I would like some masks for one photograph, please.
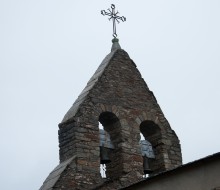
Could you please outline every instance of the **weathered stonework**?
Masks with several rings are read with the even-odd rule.
[[[140,139],[140,132],[152,144],[155,155],[155,159],[151,159],[150,166],[153,171],[152,175],[174,168],[182,164],[182,159],[180,146],[178,138],[175,133],[171,128],[160,108],[153,93],[149,89],[142,77],[135,64],[124,50],[118,49],[113,51],[107,56],[88,83],[86,87],[65,116],[63,120],[59,125],[60,164],[74,157],[61,173],[55,183],[50,189],[61,190],[86,189],[119,189],[141,180],[143,175],[143,158],[141,154]],[[102,123],[105,129],[110,135],[111,140],[115,148],[111,151],[110,155],[111,163],[107,164],[106,179],[103,179],[100,174],[100,162],[99,131],[98,122]],[[49,182],[45,182],[41,190],[49,189],[45,187]]]

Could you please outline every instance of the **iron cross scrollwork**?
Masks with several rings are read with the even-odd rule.
[[[104,10],[101,11],[101,14],[105,16],[106,15],[110,16],[109,20],[111,20],[112,18],[113,22],[113,37],[115,38],[117,37],[116,28],[116,24],[115,20],[116,21],[119,23],[121,22],[118,20],[124,21],[122,22],[126,21],[126,18],[123,16],[121,17],[116,14],[120,13],[118,12],[119,11],[115,12],[115,5],[113,4],[112,3],[111,8],[113,10],[107,9],[109,11],[107,12]]]

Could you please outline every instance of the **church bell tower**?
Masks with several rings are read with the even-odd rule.
[[[143,176],[147,174],[152,176],[164,171],[172,169],[182,164],[182,158],[179,140],[176,134],[171,128],[160,107],[153,93],[148,87],[137,68],[137,66],[129,56],[127,52],[121,49],[118,39],[114,36],[111,52],[104,59],[81,93],[67,112],[59,126],[59,146],[60,162],[58,166],[53,170],[45,181],[40,190],[101,189],[119,189],[133,184],[141,180],[144,180]],[[105,167],[104,176],[100,174],[100,164]],[[103,129],[99,129],[99,125],[103,125]]]

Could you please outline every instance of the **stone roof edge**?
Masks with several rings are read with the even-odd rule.
[[[175,172],[186,168],[193,167],[195,165],[202,164],[200,163],[208,162],[210,160],[215,160],[219,159],[220,161],[220,152],[217,152],[217,153],[210,155],[207,156],[197,160],[184,164],[173,169],[162,172],[155,175],[139,181],[140,182],[134,183],[132,185],[124,187],[125,188],[121,188],[121,190],[126,189],[140,183],[144,183],[148,181],[152,180],[161,176],[170,174]]]
[[[59,165],[54,168],[54,169],[48,176],[41,187],[40,190],[52,190],[54,186],[59,179],[61,175],[63,172],[67,167],[76,157],[77,156],[74,156],[70,158],[65,161],[60,163]]]
[[[80,106],[85,101],[88,96],[91,89],[96,85],[99,80],[99,79],[103,74],[105,70],[111,61],[117,51],[120,50],[125,51],[121,49],[116,49],[108,54],[103,60],[96,71],[95,72],[88,82],[86,86],[82,91],[69,110],[68,110],[59,126],[60,127],[65,124],[67,124],[73,121],[75,121],[74,117],[76,114]]]

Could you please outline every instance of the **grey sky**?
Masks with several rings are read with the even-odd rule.
[[[50,0],[0,0],[0,79],[1,85],[0,106],[1,159],[0,166],[1,189],[8,190],[24,190],[39,189],[46,177],[58,163],[58,124],[62,119],[64,115],[85,86],[87,82],[106,55],[110,52],[112,35],[112,23],[105,17],[100,14],[100,10],[109,8],[113,2],[121,16],[126,16],[127,21],[116,26],[121,47],[127,52],[137,65],[142,75],[149,87],[154,93],[166,117],[177,134],[181,142],[184,163],[198,159],[219,151],[220,143],[219,139],[220,127],[219,113],[220,103],[220,65],[220,21],[220,0],[214,0],[164,0],[150,1],[142,0],[136,1],[116,0],[108,1],[98,0],[88,1],[64,0],[66,1]]]

